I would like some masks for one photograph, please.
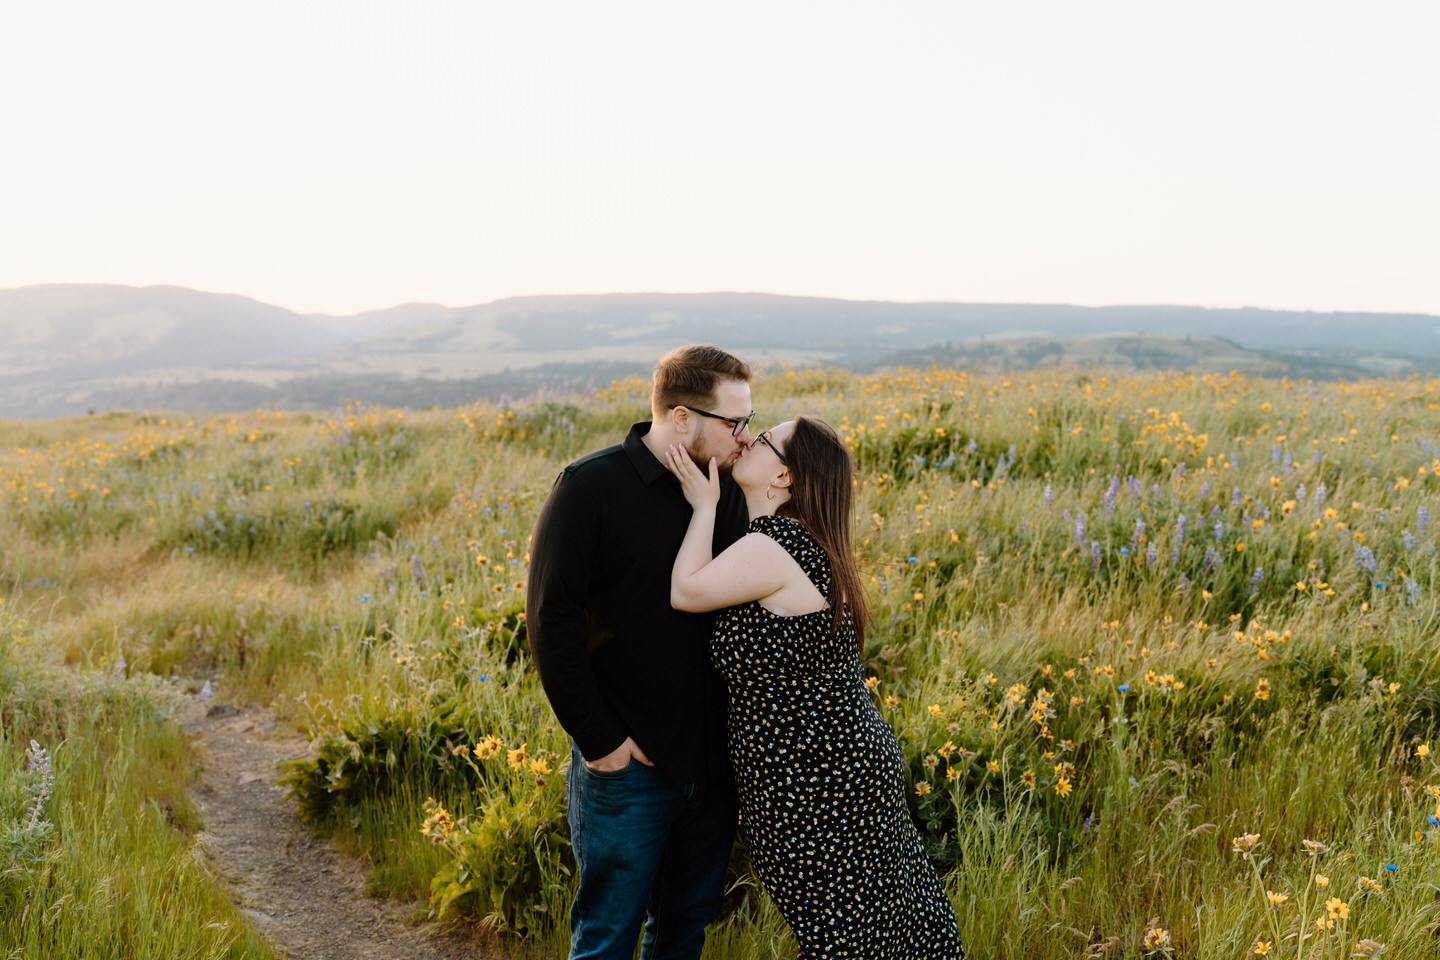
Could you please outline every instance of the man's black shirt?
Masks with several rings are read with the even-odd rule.
[[[671,570],[693,513],[676,480],[642,442],[651,424],[637,423],[622,442],[576,460],[561,472],[542,508],[533,531],[526,610],[530,646],[544,688],[559,721],[589,761],[612,753],[629,735],[666,777],[680,783],[730,775],[725,745],[725,692],[722,678],[710,665],[708,651],[715,615],[678,612],[670,604]],[[722,482],[712,547],[716,555],[744,534],[748,518],[742,493],[728,478]]]

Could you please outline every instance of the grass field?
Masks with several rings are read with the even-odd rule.
[[[761,425],[812,412],[840,425],[861,465],[856,531],[876,620],[865,651],[867,682],[904,745],[915,818],[956,905],[967,947],[975,957],[1440,957],[1440,656],[1435,513],[1440,506],[1440,381],[1415,379],[1333,383],[1187,374],[1120,375],[1093,368],[986,377],[939,370],[863,377],[834,370],[773,370],[754,385]],[[570,881],[561,766],[569,752],[527,660],[522,603],[530,525],[559,467],[647,418],[647,385],[630,379],[596,393],[419,412],[352,406],[329,415],[264,412],[232,417],[125,415],[0,425],[0,942],[22,957],[265,957],[193,856],[197,819],[184,794],[195,764],[170,712],[206,679],[228,700],[266,702],[314,739],[316,756],[287,772],[300,812],[368,859],[375,893],[429,904],[442,917],[509,928],[539,957],[562,952]],[[727,918],[713,931],[707,958],[794,957],[793,944],[737,852]]]

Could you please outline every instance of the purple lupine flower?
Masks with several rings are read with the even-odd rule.
[[[1416,540],[1413,534],[1407,529],[1403,534],[1403,541],[1405,550],[1410,551],[1414,549],[1416,545]]]
[[[1293,459],[1288,451],[1287,451],[1284,456],[1281,467],[1283,473],[1288,474],[1294,471],[1294,466]]]
[[[1312,462],[1319,464],[1323,458],[1320,450],[1316,449],[1313,453],[1312,458]]]
[[[1203,560],[1202,569],[1208,571],[1219,562],[1220,556],[1217,550],[1213,547],[1207,547]]]
[[[1044,489],[1044,501],[1047,506],[1053,505],[1054,499],[1054,495],[1052,487],[1048,483]]]
[[[1179,563],[1181,556],[1181,547],[1178,541],[1172,545],[1171,554],[1171,562],[1175,564]]]
[[[976,440],[972,438],[969,442],[966,448],[966,452],[969,454],[974,454],[978,448],[978,444]]]
[[[1423,534],[1427,528],[1430,518],[1428,509],[1424,505],[1420,505],[1417,509],[1417,533]]]
[[[1178,586],[1179,592],[1187,592],[1191,586],[1191,582],[1186,575],[1182,574],[1179,581]]]
[[[1085,516],[1083,512],[1077,512],[1074,519],[1073,532],[1074,537],[1079,543],[1084,544],[1085,522]]]
[[[1182,461],[1177,466],[1175,472],[1176,476],[1183,479],[1187,473],[1187,469],[1186,464]]]
[[[1147,547],[1146,560],[1147,566],[1154,566],[1158,559],[1158,545],[1152,541]]]
[[[1098,568],[1101,562],[1101,548],[1098,541],[1091,541],[1091,557],[1093,567]]]
[[[1243,497],[1242,491],[1237,487],[1233,488],[1230,501],[1231,505],[1239,504],[1242,501]]]
[[[1223,521],[1218,521],[1214,524],[1213,531],[1216,540],[1222,539],[1225,533],[1225,525]]]
[[[1202,484],[1199,493],[1202,498],[1208,495],[1210,491],[1210,487],[1208,481],[1202,482]]]
[[[1263,566],[1258,566],[1255,570],[1249,580],[1248,585],[1252,593],[1258,591],[1259,585],[1264,581],[1264,570]]]
[[[1132,536],[1132,542],[1139,543],[1144,539],[1146,526],[1144,520],[1136,519],[1135,526]]]
[[[1278,463],[1281,461],[1282,453],[1282,447],[1278,444],[1272,445],[1271,463]]]
[[[1356,564],[1366,571],[1373,572],[1377,569],[1378,564],[1373,551],[1367,546],[1357,544],[1355,548],[1355,560]]]
[[[1138,496],[1143,488],[1141,482],[1137,477],[1129,476],[1127,479],[1127,488],[1129,493],[1133,496]]]
[[[1302,481],[1298,486],[1295,493],[1295,498],[1298,503],[1303,503],[1307,495],[1307,490],[1305,485]]]
[[[1407,576],[1405,579],[1405,588],[1407,596],[1406,605],[1412,605],[1417,598],[1420,589],[1418,583]]]
[[[26,769],[38,775],[39,782],[31,799],[30,813],[26,821],[27,826],[31,828],[37,827],[43,820],[45,804],[53,793],[55,780],[51,759],[46,749],[41,747],[35,740],[31,740],[26,755]]]
[[[1115,506],[1115,499],[1120,487],[1120,480],[1116,477],[1112,477],[1108,486],[1105,492],[1102,496],[1102,504],[1107,514],[1113,513]]]
[[[1328,494],[1328,490],[1325,484],[1323,482],[1318,485],[1314,495],[1313,501],[1316,505],[1327,499]]]

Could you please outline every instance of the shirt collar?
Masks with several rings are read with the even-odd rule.
[[[669,472],[666,466],[658,460],[645,444],[643,439],[648,433],[652,424],[648,421],[633,424],[623,442],[622,446],[644,483],[648,485]]]

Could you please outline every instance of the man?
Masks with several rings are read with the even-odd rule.
[[[724,478],[713,543],[716,555],[745,533],[745,501],[727,473],[748,442],[751,417],[750,368],[716,346],[681,346],[660,359],[654,371],[650,423],[635,423],[623,442],[578,459],[562,471],[541,511],[532,536],[527,619],[532,654],[555,715],[574,741],[567,783],[568,814],[580,885],[571,908],[571,960],[630,960],[643,923],[642,960],[699,960],[706,926],[719,914],[737,814],[724,737],[725,690],[707,655],[714,615],[679,612],[671,607],[669,574],[693,512],[663,461],[669,444],[681,444],[700,465],[713,460]]]

